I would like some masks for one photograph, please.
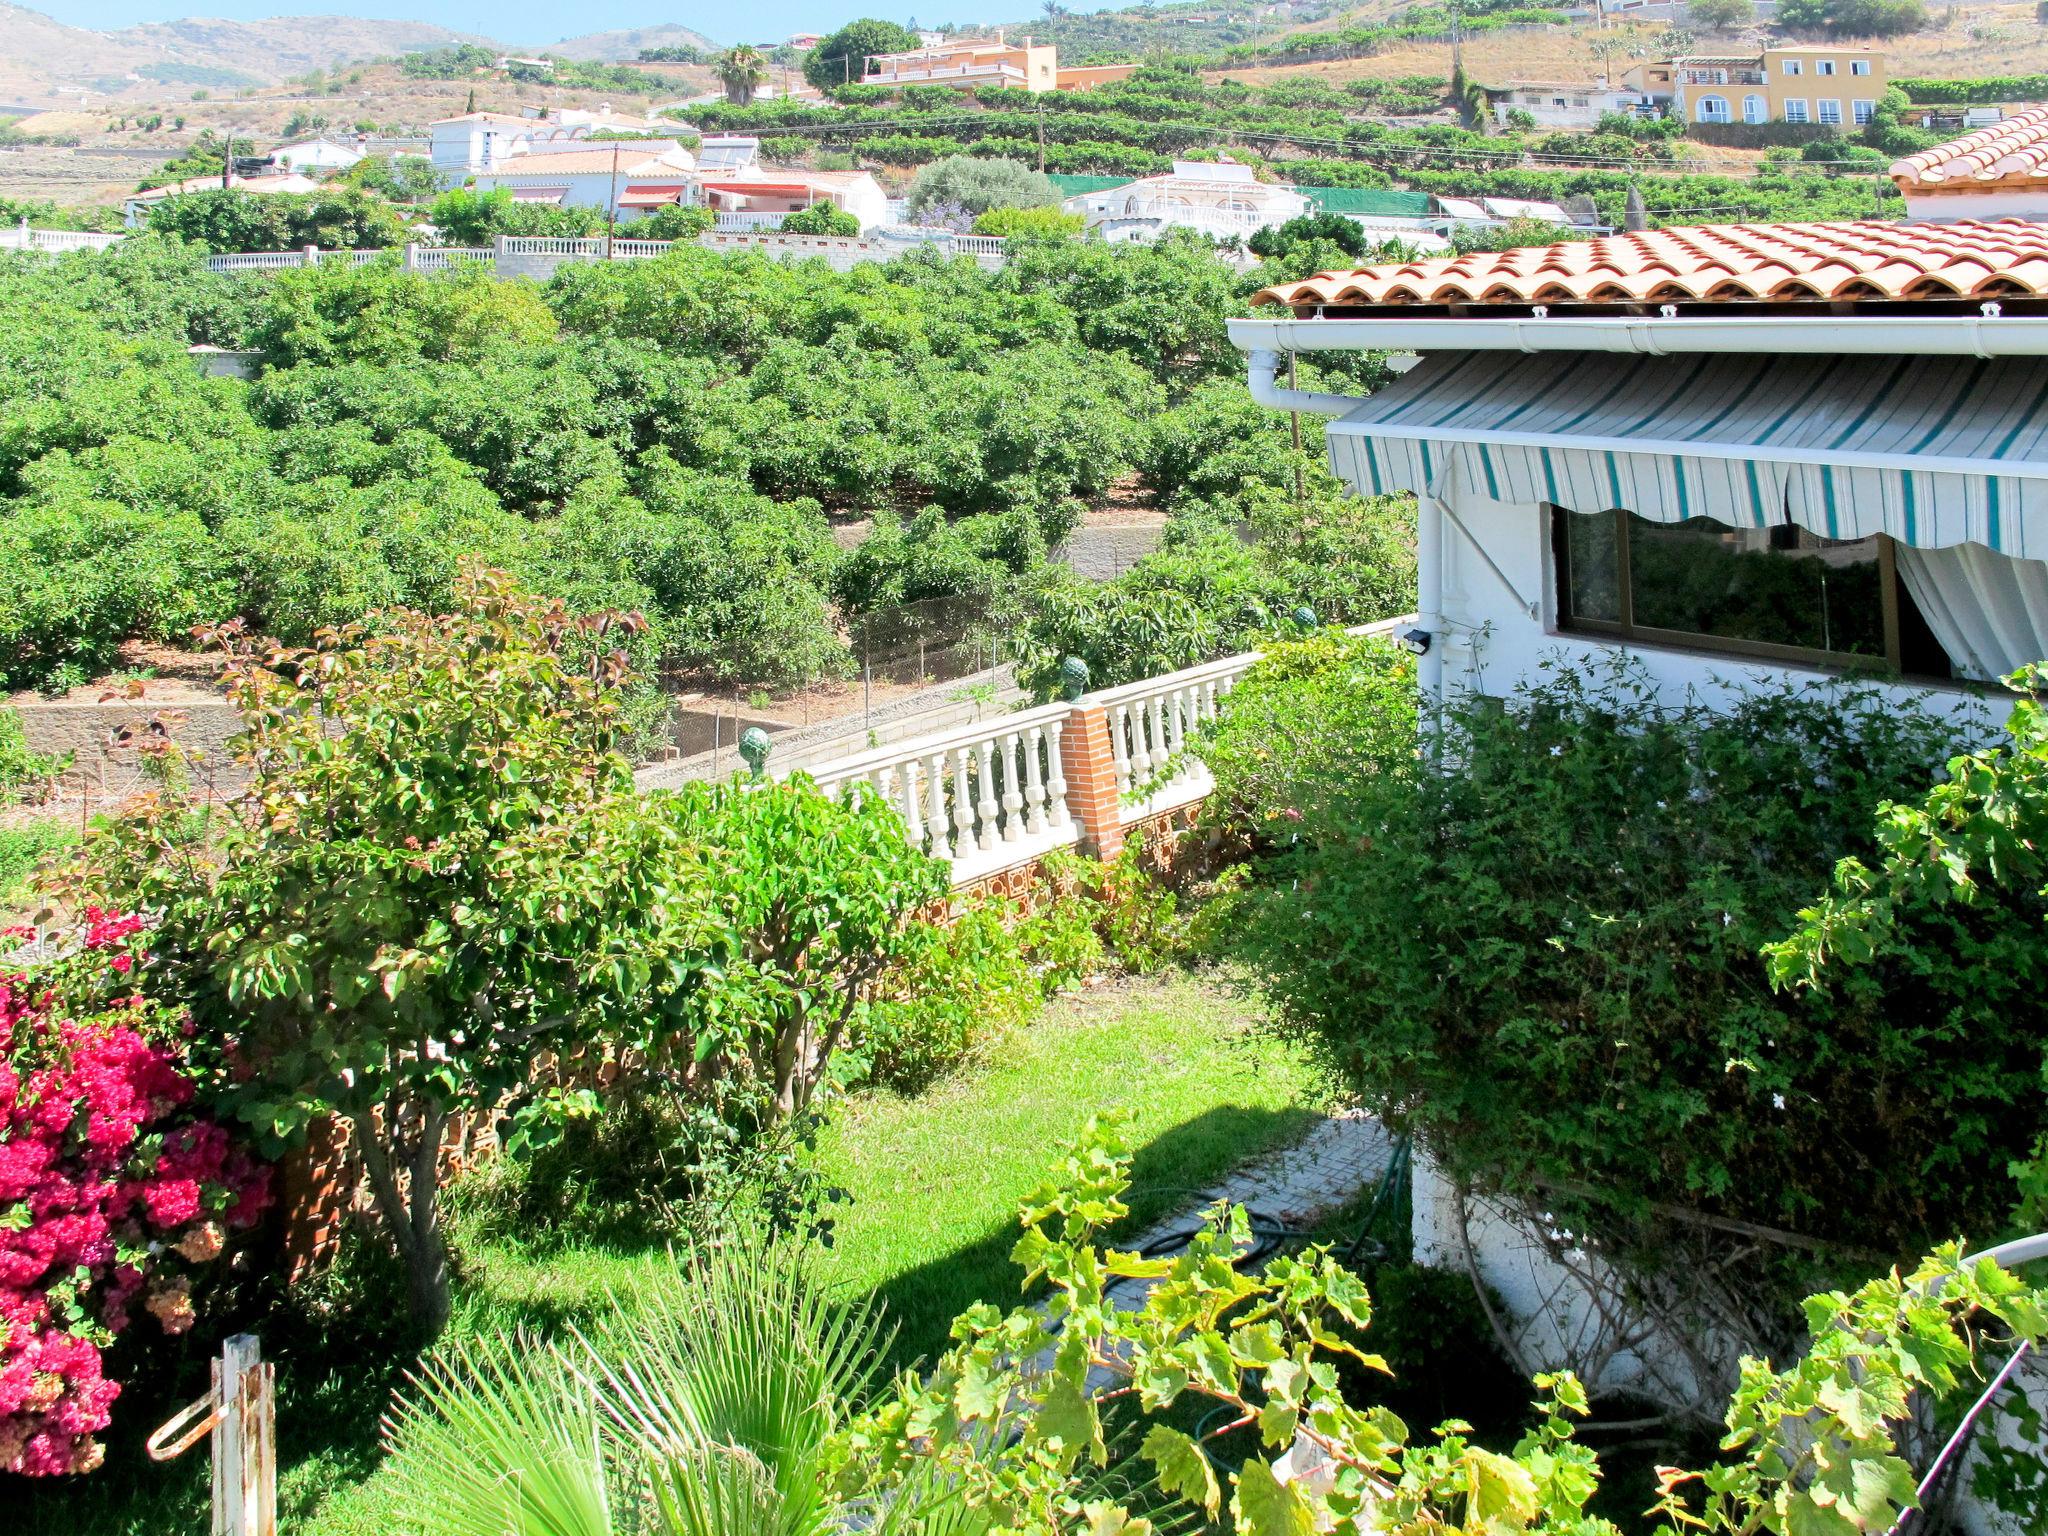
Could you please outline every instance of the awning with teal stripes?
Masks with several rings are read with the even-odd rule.
[[[2013,556],[2048,559],[2048,359],[1703,356],[1639,357],[1607,353],[1436,353],[1328,428],[1332,467],[1364,494],[1401,490],[1558,504],[1581,512],[1623,507],[1653,521],[1672,522],[1703,516],[1736,526],[1763,526],[1788,520],[1830,538],[1858,538],[1881,532],[1923,549],[1973,542]]]

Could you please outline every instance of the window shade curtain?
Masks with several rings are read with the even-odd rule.
[[[1977,544],[1958,544],[1940,548],[1897,547],[1898,570],[1912,599],[1953,662],[1965,676],[1982,681],[1995,681],[2027,663],[2048,660],[2048,562],[2003,556]]]

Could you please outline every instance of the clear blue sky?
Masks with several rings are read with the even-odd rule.
[[[193,15],[237,19],[304,14],[339,14],[424,21],[517,44],[544,44],[587,32],[672,23],[689,27],[721,43],[772,40],[800,30],[826,31],[862,13],[904,20],[914,17],[924,23],[1020,20],[1039,14],[1038,0],[991,0],[985,10],[967,12],[910,9],[898,15],[892,8],[905,0],[889,0],[890,9],[860,7],[859,0],[757,0],[745,6],[690,0],[677,4],[654,0],[580,0],[567,6],[559,0],[181,0],[27,0],[28,5],[71,25],[106,30]],[[1078,10],[1095,10],[1098,2],[1074,6]]]

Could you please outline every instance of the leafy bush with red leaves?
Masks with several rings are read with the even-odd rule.
[[[78,953],[43,976],[0,975],[0,1469],[34,1476],[92,1471],[105,1454],[98,1439],[121,1387],[103,1373],[102,1352],[142,1309],[167,1333],[183,1332],[195,1321],[189,1268],[218,1258],[231,1231],[251,1226],[271,1199],[268,1171],[233,1144],[227,1130],[193,1111],[194,1082],[183,1066],[178,1015],[151,1002],[138,986],[145,963],[140,920],[91,910]]]

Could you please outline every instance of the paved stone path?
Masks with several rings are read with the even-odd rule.
[[[1258,1215],[1299,1230],[1342,1206],[1383,1177],[1393,1153],[1394,1141],[1381,1124],[1360,1109],[1341,1110],[1319,1121],[1299,1140],[1238,1168],[1187,1203],[1180,1211],[1146,1229],[1120,1248],[1140,1249],[1159,1239],[1192,1232],[1204,1210],[1220,1198],[1245,1207]],[[1138,1308],[1155,1282],[1144,1278],[1114,1281],[1107,1293],[1123,1311]],[[1089,1390],[1099,1391],[1113,1383],[1113,1373],[1099,1366],[1089,1372]],[[1053,1352],[1050,1347],[1033,1361],[1038,1369],[1049,1369]]]
[[[1128,1246],[1139,1249],[1161,1238],[1191,1231],[1204,1210],[1220,1198],[1254,1213],[1298,1230],[1339,1208],[1382,1177],[1392,1156],[1394,1140],[1379,1122],[1359,1109],[1346,1109],[1321,1119],[1299,1140],[1236,1169],[1174,1214],[1144,1231]],[[1111,1287],[1111,1293],[1126,1310],[1140,1304],[1150,1287],[1150,1281],[1124,1280]]]

